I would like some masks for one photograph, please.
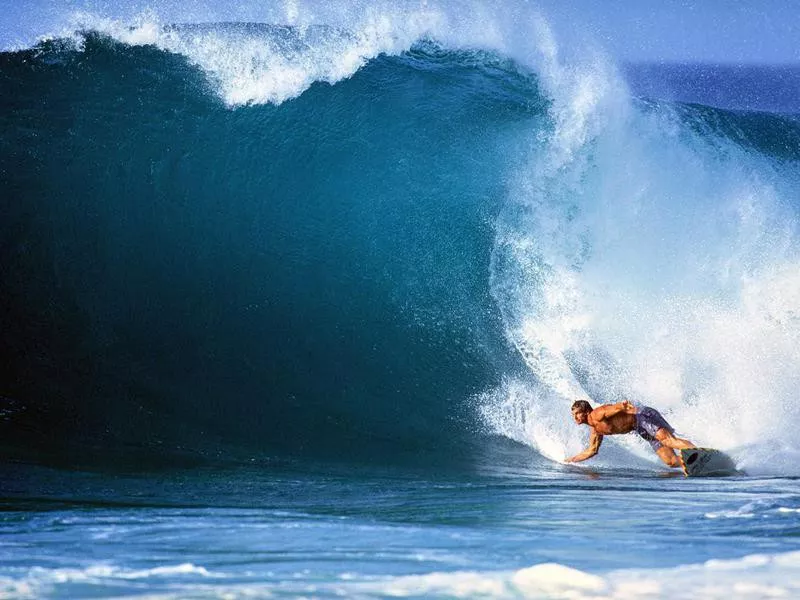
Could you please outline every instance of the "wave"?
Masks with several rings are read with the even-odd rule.
[[[5,395],[27,409],[15,412],[16,436],[34,434],[126,447],[214,449],[221,443],[302,452],[333,446],[344,452],[401,438],[407,447],[448,447],[475,423],[470,400],[494,380],[505,351],[486,276],[493,216],[503,199],[504,145],[512,143],[517,125],[543,118],[544,106],[533,79],[498,57],[422,44],[401,56],[376,58],[352,78],[335,86],[313,86],[295,101],[230,109],[206,88],[204,74],[183,57],[148,46],[133,46],[90,33],[78,47],[57,42],[3,56],[2,76],[14,86],[5,100],[2,166],[4,194],[2,227],[6,328],[3,344]]]
[[[404,21],[407,30],[400,30],[374,15],[368,15],[351,30],[327,25],[275,25],[259,23],[163,24],[152,14],[147,14],[132,28],[116,21],[85,15],[81,17],[81,30],[101,33],[129,46],[150,46],[182,56],[202,70],[215,90],[228,106],[271,103],[278,104],[298,96],[316,82],[336,83],[351,76],[370,60],[382,54],[400,54],[424,35],[424,22]],[[76,42],[78,47],[83,43],[80,35]]]
[[[386,581],[353,586],[376,595],[389,595],[441,597],[461,596],[480,597],[550,597],[615,598],[640,595],[645,592],[652,597],[669,597],[676,594],[698,594],[712,598],[745,598],[790,595],[797,592],[795,577],[800,565],[800,553],[789,552],[780,554],[758,554],[730,560],[711,560],[701,564],[649,570],[629,569],[617,570],[604,575],[592,574],[557,563],[546,563],[515,571],[494,573],[478,572],[435,573],[398,577]]]
[[[498,220],[498,234],[492,262],[493,291],[510,338],[530,367],[535,382],[512,378],[486,396],[485,416],[496,429],[520,441],[527,439],[556,461],[581,445],[580,436],[564,417],[572,400],[588,396],[604,403],[628,397],[659,407],[680,431],[699,443],[732,451],[756,471],[778,459],[782,473],[795,472],[781,452],[766,452],[775,439],[787,440],[794,425],[792,405],[800,382],[791,366],[797,359],[797,295],[799,276],[796,192],[798,148],[795,118],[630,99],[614,92],[610,105],[592,104],[592,119],[577,140],[570,128],[556,129],[543,148],[536,148],[512,185],[509,202]],[[635,439],[625,444],[633,454],[648,453]],[[761,457],[755,466],[750,459],[756,446]],[[566,135],[570,152],[564,153]]]
[[[635,597],[645,593],[654,598],[664,598],[685,594],[724,599],[763,597],[790,597],[798,592],[797,575],[800,565],[800,551],[772,554],[755,554],[735,559],[715,559],[700,563],[662,569],[621,569],[602,574],[594,574],[557,563],[544,563],[513,571],[471,571],[439,572],[383,578],[377,577],[363,578],[351,573],[342,574],[338,581],[326,581],[317,577],[311,582],[303,578],[280,583],[280,590],[288,594],[319,593],[363,598],[393,596],[514,598],[518,597],[597,598]],[[0,577],[0,588],[15,597],[30,598],[52,595],[77,585],[106,589],[130,585],[130,580],[145,581],[150,585],[162,588],[169,598],[189,594],[198,598],[215,597],[226,593],[249,596],[269,594],[271,583],[242,582],[243,577],[210,571],[189,563],[135,571],[127,570],[106,564],[89,566],[83,569],[32,568],[18,578]]]
[[[486,430],[517,440],[556,460],[581,444],[581,432],[566,419],[569,403],[579,395],[607,402],[625,395],[656,406],[689,438],[734,452],[755,471],[775,465],[775,457],[791,449],[797,354],[798,255],[796,190],[800,129],[793,116],[727,110],[635,96],[613,62],[598,52],[567,60],[537,14],[463,13],[448,5],[358,8],[337,15],[289,3],[268,23],[169,24],[151,12],[131,22],[80,15],[70,32],[27,49],[0,54],[3,141],[0,150],[2,276],[4,429],[17,447],[45,446],[55,437],[92,447],[196,449],[213,454],[226,444],[275,451],[372,452],[376,445],[452,450],[452,444],[474,444]],[[646,453],[630,439],[621,447],[633,455]]]
[[[65,24],[51,26],[59,32],[42,38],[66,41],[79,50],[86,32],[98,33],[130,46],[148,46],[179,55],[203,71],[214,91],[230,106],[271,103],[277,104],[298,96],[316,82],[336,83],[351,76],[371,60],[382,55],[400,55],[422,40],[434,40],[452,49],[486,49],[496,51],[507,47],[505,33],[520,7],[511,12],[468,0],[439,3],[401,4],[386,2],[300,2],[293,0],[257,8],[258,19],[228,21],[218,18],[211,22],[187,21],[184,14],[179,20],[169,21],[153,8],[147,8],[135,15],[122,18],[89,11],[71,12],[60,17]],[[523,52],[539,52],[538,45],[517,42],[516,47]],[[224,15],[237,13],[234,7],[225,7]],[[171,14],[164,2],[161,13]],[[533,12],[526,17],[541,20]],[[205,16],[210,11],[196,10]]]

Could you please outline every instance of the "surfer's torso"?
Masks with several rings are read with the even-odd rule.
[[[595,417],[596,409],[588,415],[587,423],[600,435],[628,434],[636,428],[636,416],[632,414],[620,413],[614,415],[598,418]]]

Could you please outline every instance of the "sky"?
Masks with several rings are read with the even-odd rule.
[[[751,64],[800,63],[800,0],[660,0],[610,0],[603,2],[583,0],[541,1],[542,9],[559,35],[562,45],[567,39],[582,36],[595,39],[602,47],[621,60],[643,62],[693,62]]]
[[[539,10],[551,24],[561,48],[590,43],[603,49],[622,62],[692,62],[746,64],[800,64],[800,0],[529,0],[487,0],[481,4],[492,4],[496,10],[502,10],[508,2],[522,2]],[[233,0],[225,3],[206,0],[0,0],[0,47],[5,49],[31,45],[37,37],[63,31],[71,15],[78,11],[88,11],[96,15],[127,20],[149,7],[154,8],[164,22],[193,22],[255,20],[267,20],[271,7],[282,6],[285,2],[273,0]],[[435,0],[398,0],[405,3],[433,2]]]

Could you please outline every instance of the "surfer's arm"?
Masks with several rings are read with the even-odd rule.
[[[601,445],[603,439],[603,435],[599,434],[594,430],[592,428],[589,441],[589,448],[570,458],[566,459],[565,462],[569,463],[580,462],[589,459],[597,454]]]
[[[636,414],[637,410],[630,401],[626,400],[615,404],[602,405],[593,411],[593,416],[599,420],[601,420],[621,413]]]

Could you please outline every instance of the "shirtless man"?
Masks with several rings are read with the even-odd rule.
[[[687,440],[675,437],[674,430],[657,410],[649,407],[636,407],[627,400],[616,404],[607,404],[593,409],[587,400],[579,400],[574,402],[571,409],[574,420],[578,425],[587,424],[590,430],[589,448],[565,461],[570,463],[583,461],[597,455],[604,435],[626,434],[634,431],[647,441],[665,464],[671,467],[681,467],[680,462],[673,449],[695,448],[694,444]]]

